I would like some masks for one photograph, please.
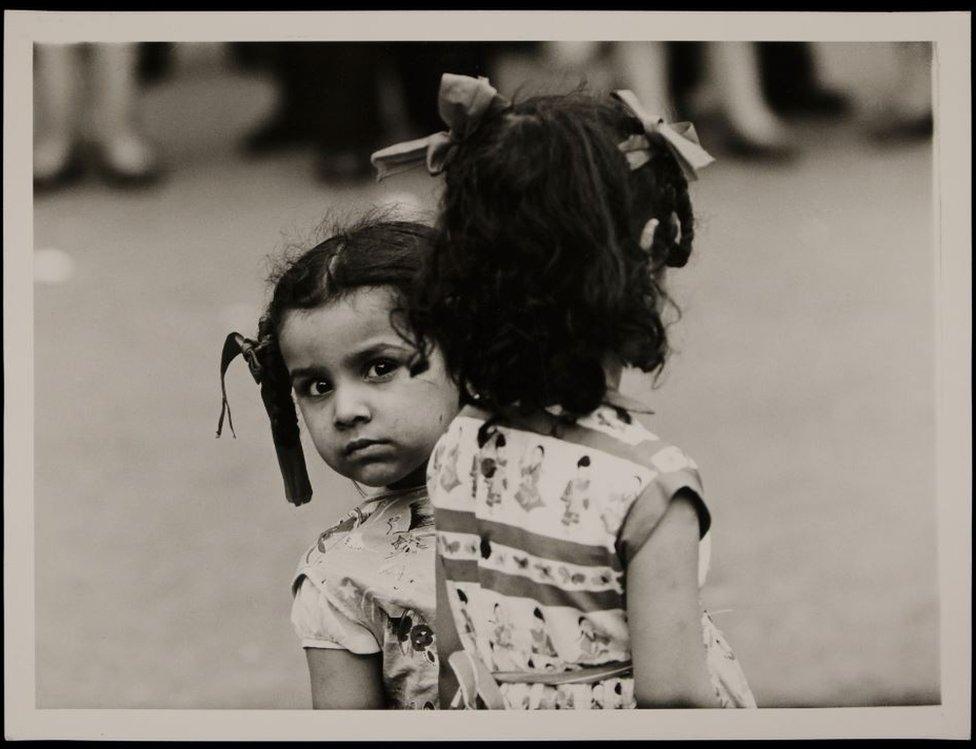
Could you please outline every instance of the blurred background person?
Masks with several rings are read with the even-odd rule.
[[[114,185],[128,187],[153,183],[160,175],[159,165],[153,148],[141,133],[138,117],[137,49],[135,44],[114,44],[68,45],[36,45],[35,50],[35,77],[38,112],[34,146],[34,185],[37,190],[55,189],[81,176],[86,166],[94,168],[101,176]]]
[[[669,120],[694,119],[699,130],[709,134],[711,148],[744,157],[767,159],[784,159],[793,155],[784,126],[764,98],[758,57],[752,43],[587,42],[559,41],[546,43],[545,53],[553,67],[565,77],[585,78],[588,85],[594,88],[629,88],[649,107]]]
[[[275,80],[278,98],[274,109],[268,118],[244,138],[242,146],[245,155],[262,156],[309,144],[316,150],[315,171],[319,179],[326,182],[363,179],[372,174],[369,155],[387,140],[408,132],[419,137],[442,128],[436,107],[436,92],[441,73],[447,71],[473,75],[487,75],[487,45],[452,43],[302,43],[235,43],[236,58],[247,66],[267,68]]]
[[[781,116],[838,116],[847,112],[849,102],[843,94],[825,87],[819,79],[813,46],[807,43],[697,42],[623,42],[559,41],[547,43],[543,54],[561,75],[555,76],[554,83],[569,76],[585,77],[589,85],[596,88],[624,87],[633,90],[643,103],[670,119],[693,119],[708,135],[714,148],[736,156],[766,160],[787,160],[796,155]]]
[[[851,107],[850,98],[843,93],[825,85],[821,79],[816,44],[807,42],[763,42],[754,44],[758,54],[764,96],[773,110],[780,115],[835,117],[847,114]]]
[[[489,43],[467,43],[449,42],[443,43],[401,42],[388,45],[388,63],[394,74],[394,85],[399,87],[396,97],[403,100],[408,133],[417,137],[422,137],[443,129],[444,125],[437,111],[437,97],[441,75],[446,72],[464,75],[491,77],[493,59],[496,53],[496,45]]]
[[[275,107],[265,121],[245,136],[242,145],[244,153],[253,157],[270,155],[299,146],[311,146],[317,150],[316,171],[324,179],[362,178],[368,175],[368,157],[382,139],[383,130],[377,90],[380,61],[372,44],[299,42],[282,43],[236,44],[237,56],[269,71],[275,83],[277,97]]]
[[[701,45],[703,77],[689,99],[695,119],[710,119],[715,133],[721,140],[715,145],[726,152],[741,156],[777,160],[792,158],[796,153],[788,141],[787,130],[777,114],[769,106],[763,91],[761,74],[756,46],[750,42],[709,42]]]

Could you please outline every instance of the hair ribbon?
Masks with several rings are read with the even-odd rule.
[[[222,398],[222,405],[216,433],[216,437],[221,437],[225,416],[232,434],[236,440],[236,433],[233,426],[231,414],[226,392],[225,379],[226,372],[233,360],[239,355],[243,356],[255,381],[259,384],[261,383],[261,365],[254,351],[257,342],[246,338],[239,333],[233,332],[227,336],[222,351],[220,367],[220,371]]]
[[[226,392],[225,377],[228,367],[238,355],[243,357],[255,382],[261,385],[262,399],[270,419],[273,412],[273,407],[269,400],[274,396],[264,382],[264,371],[256,350],[258,343],[234,331],[226,337],[222,351],[220,366],[222,405],[216,435],[220,438],[225,417],[233,435],[236,439]],[[272,419],[272,432],[277,456],[285,487],[286,498],[291,504],[299,506],[309,501],[312,493],[300,439],[287,439],[278,432]]]
[[[643,125],[645,135],[636,134],[629,137],[618,145],[624,154],[632,170],[638,169],[650,160],[649,143],[646,136],[656,133],[662,137],[674,155],[686,179],[691,182],[697,179],[697,171],[711,164],[715,160],[701,145],[693,124],[689,122],[668,123],[659,115],[648,113],[631,90],[618,90],[613,92],[613,96],[622,102]]]
[[[448,130],[435,133],[423,138],[395,144],[371,154],[371,162],[377,171],[377,181],[425,163],[428,171],[432,175],[440,174],[454,156],[459,143],[475,130],[485,114],[509,106],[509,101],[497,92],[484,77],[473,78],[468,76],[445,73],[441,78],[438,99],[438,109],[440,117],[448,126]]]

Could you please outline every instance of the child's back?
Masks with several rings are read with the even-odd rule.
[[[659,439],[619,406],[602,406],[572,425],[559,425],[547,415],[488,421],[490,415],[471,406],[464,409],[435,449],[428,476],[436,511],[438,544],[456,629],[466,650],[477,654],[487,669],[494,673],[507,708],[634,708],[634,680],[628,671],[602,679],[598,666],[619,666],[632,661],[623,582],[627,563],[663,515],[672,496],[683,490],[698,499],[703,493],[695,464],[679,449]],[[730,706],[754,705],[740,669],[706,615],[703,623],[711,683],[721,704]],[[698,584],[705,582],[709,513],[699,498],[697,504],[702,542]],[[567,674],[590,683],[538,684],[541,674]]]

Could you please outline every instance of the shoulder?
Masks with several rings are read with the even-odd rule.
[[[617,459],[620,469],[610,471],[616,476],[631,476],[630,485],[621,485],[612,496],[618,506],[617,514],[621,521],[625,518],[629,524],[639,517],[643,526],[652,526],[664,514],[673,499],[680,494],[690,498],[698,511],[702,537],[708,531],[711,521],[704,499],[704,489],[698,466],[688,453],[680,447],[657,434],[633,412],[615,406],[603,406],[579,420],[567,435],[568,439]]]
[[[615,406],[601,406],[589,414],[578,419],[574,427],[566,431],[565,439],[620,458],[641,466],[657,474],[687,472],[697,477],[699,467],[684,450],[663,438],[639,420],[633,412]]]
[[[357,577],[367,576],[377,560],[389,552],[391,540],[396,534],[409,532],[421,536],[432,531],[433,511],[425,486],[409,490],[400,490],[371,497],[355,507],[334,525],[320,533],[314,542],[300,557],[294,579],[296,583],[303,575],[318,579],[332,578],[351,569],[362,568]]]
[[[320,533],[315,540],[300,557],[292,580],[293,590],[297,591],[303,578],[308,578],[314,581],[320,578],[322,574],[310,574],[327,570],[331,562],[337,554],[341,554],[350,548],[350,541],[355,533],[368,519],[373,509],[364,503],[355,507],[337,522]]]

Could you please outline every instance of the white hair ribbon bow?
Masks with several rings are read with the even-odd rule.
[[[693,124],[689,122],[666,123],[663,117],[648,113],[631,90],[618,90],[613,92],[613,96],[622,102],[642,124],[647,135],[657,133],[663,137],[668,146],[675,156],[686,179],[692,181],[696,180],[698,171],[716,160],[701,146]],[[649,144],[645,135],[636,134],[630,136],[618,145],[625,155],[632,170],[639,168],[648,162],[651,156],[648,152]]]
[[[441,78],[438,100],[440,118],[448,125],[449,129],[419,139],[395,144],[372,154],[371,161],[377,171],[377,181],[424,163],[431,175],[439,174],[453,157],[459,143],[476,128],[486,113],[508,106],[509,102],[496,91],[484,77],[475,78],[467,76],[445,73]]]

